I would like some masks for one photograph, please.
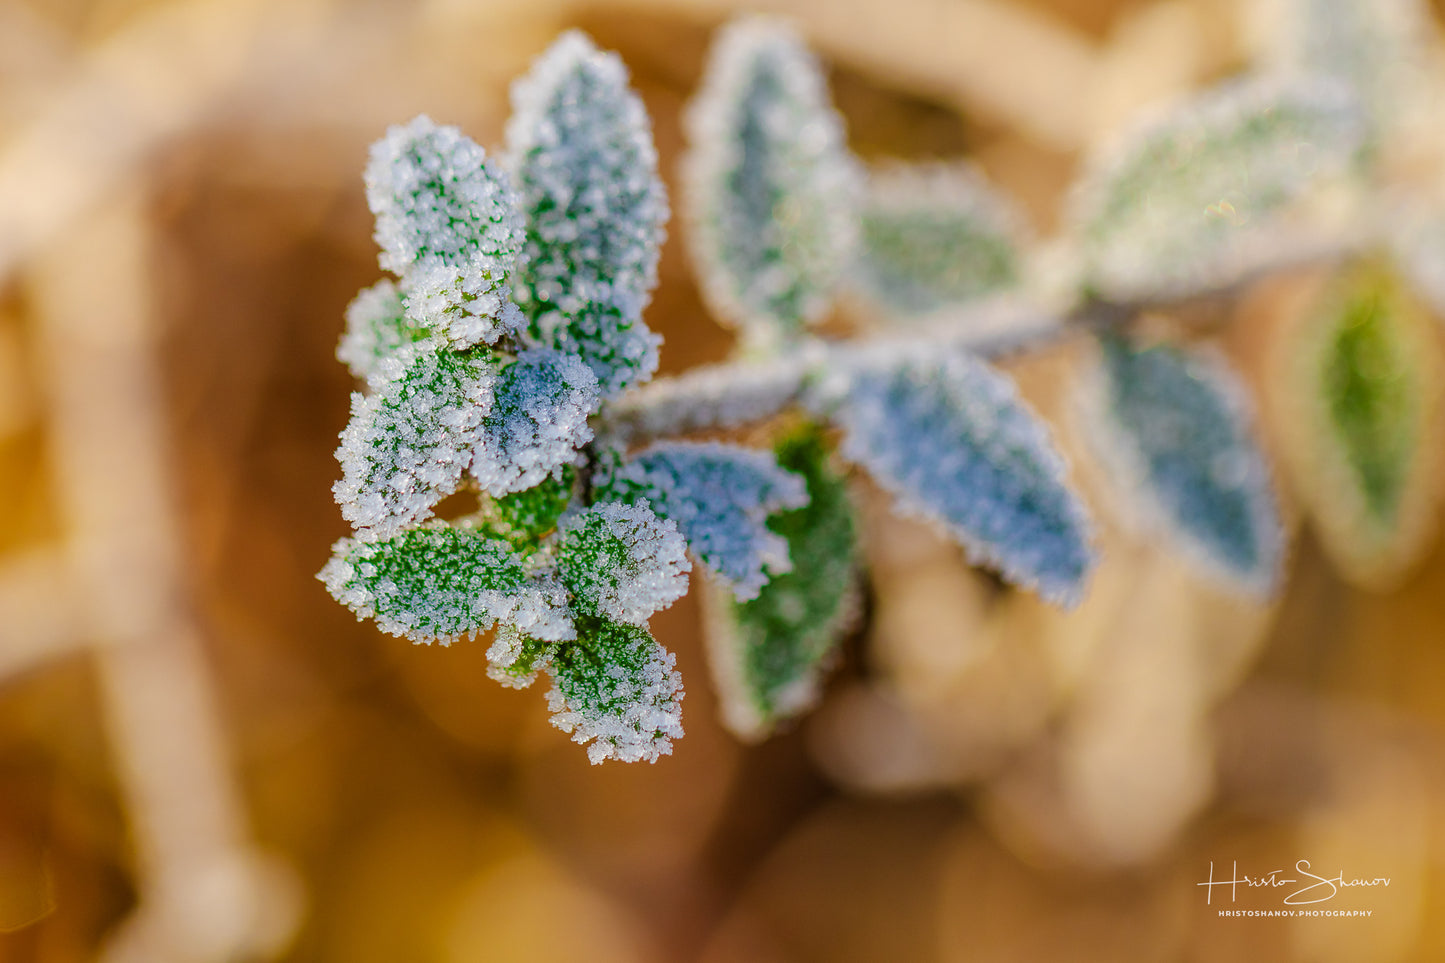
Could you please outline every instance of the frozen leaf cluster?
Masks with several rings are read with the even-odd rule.
[[[603,400],[651,377],[656,368],[659,339],[645,324],[641,314],[657,281],[656,269],[668,208],[647,116],[638,97],[628,87],[627,71],[617,55],[599,52],[583,34],[572,30],[561,37],[512,88],[513,115],[507,127],[508,157],[527,227],[514,283],[515,298],[528,318],[530,340],[581,359],[595,374]]]
[[[1226,285],[1277,253],[1276,218],[1311,185],[1345,169],[1361,144],[1363,127],[1353,96],[1347,88],[1323,79],[1304,81],[1252,78],[1223,85],[1135,127],[1094,162],[1073,195],[1072,216],[1083,252],[1086,285],[1096,295],[1123,302],[1182,296]]]
[[[1037,590],[1044,597],[1068,606],[1078,602],[1094,560],[1087,512],[1067,480],[1067,470],[1042,421],[1025,406],[1011,380],[966,353],[934,350],[862,365],[821,398],[820,405],[843,432],[841,454],[863,467],[896,498],[903,511],[940,524],[962,544],[974,561],[995,567],[1009,580]]]
[[[858,571],[856,523],[844,480],[830,465],[830,451],[821,431],[810,425],[780,441],[776,451],[778,465],[805,479],[807,504],[774,512],[767,527],[786,544],[791,566],[782,572],[769,567],[767,582],[752,599],[736,599],[714,589],[708,596],[707,638],[709,658],[719,693],[724,724],[741,738],[752,740],[764,737],[780,723],[810,708],[819,695],[821,676],[834,657],[837,645],[853,614]]]
[[[698,559],[740,599],[755,598],[769,577],[791,569],[786,540],[768,528],[768,516],[783,510],[800,508],[809,498],[802,478],[779,468],[770,454],[718,443],[671,442],[654,445],[623,463],[605,484],[610,495],[632,503],[645,502],[660,516],[674,522]]]
[[[858,232],[856,211],[862,179],[856,163],[846,149],[841,119],[830,105],[818,62],[788,27],[769,18],[749,18],[726,26],[712,49],[702,87],[685,116],[689,145],[683,169],[690,224],[689,242],[703,291],[715,315],[738,327],[753,344],[769,345],[793,339],[826,311],[851,261]]]
[[[1251,434],[1251,417],[1244,386],[1223,361],[1186,353],[1167,345],[1140,347],[1118,334],[1101,337],[1099,363],[1081,379],[1078,406],[1085,415],[1085,432],[1110,484],[1120,513],[1140,531],[1161,532],[1210,574],[1218,575],[1257,595],[1272,593],[1280,577],[1284,540],[1267,465]]]
[[[871,171],[861,214],[861,239],[855,285],[887,315],[904,318],[924,316],[959,307],[982,296],[1015,286],[1021,278],[1020,216],[973,168],[962,166],[896,164]]]
[[[407,315],[425,325],[457,349],[494,341],[521,326],[522,316],[508,295],[507,280],[522,240],[521,223],[507,182],[482,149],[454,127],[437,125],[423,114],[407,125],[393,127],[372,147],[365,175],[367,200],[376,218],[375,238],[381,249],[380,265],[399,276]]]

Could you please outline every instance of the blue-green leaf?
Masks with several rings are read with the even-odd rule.
[[[1004,577],[1065,606],[1077,603],[1094,560],[1086,511],[1078,495],[1067,484],[1065,463],[1054,447],[1047,428],[1022,402],[1012,381],[968,354],[938,351],[876,360],[862,366],[836,391],[821,395],[816,404],[844,431],[840,453],[869,471],[907,513],[940,523],[967,551],[972,561],[996,567]]]
[[[1125,519],[1139,530],[1160,532],[1204,570],[1258,595],[1273,593],[1280,579],[1284,540],[1268,467],[1251,433],[1251,418],[1246,389],[1225,364],[1168,346],[1138,347],[1120,335],[1102,337],[1100,364],[1084,382],[1080,400],[1090,441]]]

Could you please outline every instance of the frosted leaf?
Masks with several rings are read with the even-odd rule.
[[[550,475],[531,488],[499,498],[486,500],[480,516],[481,522],[488,530],[517,545],[535,548],[540,539],[556,529],[560,518],[572,502],[577,472],[570,466],[564,466],[555,477]]]
[[[671,753],[671,739],[683,736],[681,720],[682,681],[674,666],[676,658],[653,639],[646,627],[602,621],[580,631],[577,642],[559,648],[546,668],[555,683],[547,697],[553,725],[571,734],[574,742],[588,745],[588,759],[595,765],[609,758],[625,762],[656,762],[659,757]]]
[[[1087,283],[1096,293],[1113,300],[1130,301],[1185,296],[1232,282],[1278,253],[1277,215],[1321,178],[1344,171],[1362,142],[1362,123],[1350,91],[1329,81],[1293,82],[1252,79],[1225,84],[1131,130],[1090,166],[1072,200],[1071,213],[1082,249]]]
[[[1442,417],[1439,348],[1428,322],[1394,277],[1378,266],[1366,265],[1339,279],[1323,292],[1317,304],[1286,343],[1282,381],[1286,451],[1291,457],[1298,487],[1331,558],[1346,576],[1368,588],[1387,587],[1404,574],[1428,546],[1435,526],[1441,467],[1436,456]]]
[[[497,630],[493,644],[486,653],[488,661],[488,677],[507,687],[519,689],[529,687],[539,673],[549,665],[557,650],[557,644],[532,637],[508,625],[503,625]]]
[[[372,145],[365,175],[367,200],[376,218],[375,240],[381,248],[380,265],[400,277],[407,316],[429,327],[457,348],[492,342],[522,326],[524,319],[507,292],[508,276],[523,238],[515,200],[504,174],[485,159],[485,151],[454,127],[437,125],[423,114],[406,125],[389,127],[386,136]]]
[[[578,449],[593,438],[587,419],[597,402],[597,382],[591,370],[577,358],[546,349],[527,349],[501,372],[469,472],[483,490],[497,497],[533,487],[575,459]]]
[[[660,338],[646,327],[641,314],[657,282],[657,260],[669,211],[647,116],[639,98],[629,90],[626,68],[615,54],[599,52],[582,32],[570,31],[562,35],[512,88],[513,115],[507,127],[508,163],[514,177],[526,223],[526,238],[514,280],[515,297],[530,320],[529,336],[535,341],[581,358],[595,373],[604,400],[650,378],[657,367]]]
[[[770,580],[751,601],[736,601],[730,594],[713,588],[705,595],[708,652],[725,725],[740,738],[755,740],[766,736],[777,724],[810,708],[818,699],[821,676],[836,654],[837,643],[856,611],[856,525],[844,480],[833,471],[821,432],[810,428],[779,443],[777,464],[806,478],[807,506],[779,512],[769,520],[769,528],[786,542],[793,564],[787,572],[769,570]]]
[[[572,594],[574,607],[580,614],[641,625],[655,612],[672,604],[686,592],[690,564],[686,557],[686,544],[673,522],[659,518],[646,506],[608,502],[597,504],[563,522],[556,551],[558,575]]]
[[[799,508],[808,501],[803,478],[779,468],[771,454],[719,443],[668,442],[653,446],[627,460],[603,486],[608,497],[634,503],[644,499],[660,517],[673,521],[698,559],[743,599],[756,597],[771,572],[780,573],[791,570],[786,539],[767,528],[767,516],[784,509]]]
[[[819,65],[790,28],[771,18],[749,18],[726,25],[713,46],[702,87],[685,118],[689,147],[682,169],[690,230],[688,238],[703,292],[712,310],[723,320],[740,328],[747,339],[763,346],[794,338],[826,312],[855,251],[861,175],[846,147],[841,118],[831,106]]]
[[[862,213],[862,241],[857,272],[857,286],[883,313],[906,318],[933,314],[968,303],[984,295],[1016,286],[1021,270],[1018,242],[1023,219],[971,166],[895,165],[871,172]]]
[[[931,354],[901,355],[882,365],[863,363],[833,396],[818,403],[844,432],[840,453],[868,470],[908,513],[942,524],[967,551],[971,560],[996,567],[1008,580],[1034,589],[1051,601],[1070,606],[1078,601],[1094,559],[1090,546],[1090,524],[1080,498],[1067,484],[1065,463],[1055,449],[1046,426],[1023,404],[1012,381],[969,355],[933,350]]]
[[[1161,533],[1204,570],[1260,596],[1274,592],[1280,579],[1284,544],[1283,532],[1265,458],[1251,435],[1251,412],[1245,387],[1223,361],[1189,355],[1169,346],[1137,348],[1118,335],[1101,338],[1101,362],[1080,380],[1078,400],[1085,432],[1113,490],[1118,511],[1136,530]]]
[[[1415,73],[1419,72],[1425,60],[1425,43],[1431,24],[1427,5],[1417,0],[1282,0],[1268,56],[1275,67],[1303,76],[1323,76],[1345,83],[1356,92],[1369,113],[1372,128],[1395,119]]]
[[[367,381],[373,389],[398,373],[388,361],[399,357],[408,345],[428,339],[429,330],[406,317],[400,293],[391,281],[383,280],[359,293],[346,310],[346,329],[336,349],[336,358],[347,365],[354,377]]]
[[[418,642],[439,641],[445,645],[502,621],[531,636],[555,641],[574,637],[574,631],[562,588],[530,573],[525,562],[507,543],[492,539],[476,529],[432,523],[377,542],[343,538],[333,546],[333,557],[318,575],[333,595],[361,618],[372,618],[383,631]]]
[[[386,537],[430,516],[434,505],[456,489],[483,434],[485,417],[491,407],[496,376],[492,361],[480,353],[453,353],[424,342],[408,347],[396,360],[402,371],[368,397],[353,392],[351,421],[342,433],[337,454],[343,476],[332,488],[344,517],[369,538]]]

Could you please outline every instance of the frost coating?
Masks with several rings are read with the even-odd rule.
[[[404,126],[391,126],[384,138],[373,144],[365,174],[367,201],[376,218],[375,240],[381,248],[380,266],[399,275],[408,316],[430,326],[457,348],[492,342],[523,325],[522,315],[510,299],[506,284],[523,237],[506,176],[486,160],[485,151],[453,127],[437,125],[423,114]]]
[[[720,318],[739,327],[748,339],[763,346],[792,338],[826,311],[855,250],[861,176],[845,145],[841,118],[830,104],[820,68],[810,52],[786,25],[768,18],[750,18],[724,27],[712,50],[702,88],[684,118],[690,146],[682,170],[688,203],[690,249],[709,305]]]
[[[1275,254],[1273,217],[1322,177],[1343,171],[1362,143],[1363,126],[1354,98],[1345,87],[1323,80],[1300,82],[1254,79],[1223,85],[1133,129],[1091,166],[1073,195],[1071,215],[1079,235],[1088,283],[1098,294],[1121,301],[1180,296],[1226,284]]]
[[[560,648],[546,669],[555,682],[547,697],[553,725],[571,734],[574,742],[588,745],[588,759],[595,765],[607,760],[655,762],[660,756],[671,754],[671,739],[683,736],[681,720],[682,681],[674,668],[675,657],[656,642],[645,627],[602,621],[579,633],[577,642]]]
[[[857,287],[884,312],[902,317],[916,317],[963,305],[984,295],[1017,285],[1021,269],[1018,245],[1023,219],[971,166],[894,165],[871,172],[862,215],[862,241],[857,272]]]
[[[333,546],[333,557],[318,575],[334,596],[361,618],[372,618],[383,631],[418,642],[438,641],[446,644],[502,621],[529,635],[554,641],[574,637],[570,614],[561,589],[529,574],[524,560],[507,545],[471,528],[434,524],[407,531],[387,540],[366,542],[344,537]]]
[[[491,407],[496,376],[492,363],[484,356],[449,352],[424,341],[408,348],[397,360],[402,372],[369,396],[353,393],[351,421],[341,434],[341,444],[336,453],[343,474],[332,490],[345,518],[367,538],[386,538],[430,516],[434,504],[455,490],[484,432],[484,419]]]
[[[724,723],[738,737],[752,741],[765,737],[780,722],[802,713],[818,700],[822,675],[836,654],[837,643],[856,613],[856,526],[844,479],[833,471],[822,432],[813,427],[785,439],[777,448],[777,464],[805,478],[808,500],[804,507],[778,512],[769,519],[769,528],[785,541],[794,563],[790,572],[774,572],[755,598],[740,602],[710,584],[704,596],[708,653]]]
[[[370,387],[375,388],[398,373],[387,361],[398,357],[408,345],[427,339],[429,332],[425,327],[417,324],[406,317],[400,293],[392,282],[385,279],[358,293],[346,310],[346,329],[336,349],[336,358],[347,365],[353,376],[368,382]]]
[[[519,689],[530,687],[538,673],[549,666],[557,649],[556,645],[527,635],[512,626],[504,625],[497,630],[493,644],[486,653],[488,661],[488,677],[506,687]]]
[[[1066,480],[1066,468],[1043,423],[1024,406],[1010,380],[969,355],[954,353],[891,358],[886,365],[861,367],[818,402],[844,431],[840,453],[867,469],[912,514],[941,524],[964,546],[972,560],[997,567],[1008,580],[1035,589],[1047,599],[1069,606],[1077,602],[1094,559],[1089,546],[1090,527],[1083,505]]]
[[[587,419],[597,402],[599,388],[591,370],[577,358],[546,349],[527,349],[502,371],[495,388],[493,401],[485,419],[481,438],[470,466],[471,475],[483,490],[496,497],[534,487],[576,457],[577,450],[593,438]]]
[[[791,571],[787,541],[767,527],[768,516],[783,510],[800,508],[809,500],[803,478],[779,468],[771,454],[718,443],[671,442],[654,445],[625,462],[606,485],[609,496],[632,502],[643,498],[658,515],[675,523],[698,559],[730,587],[739,599],[755,598],[771,574]]]
[[[1080,386],[1080,410],[1085,413],[1085,432],[1116,491],[1119,511],[1139,529],[1160,531],[1202,567],[1259,596],[1273,593],[1281,576],[1285,541],[1266,461],[1250,434],[1251,414],[1244,386],[1223,362],[1190,356],[1168,346],[1138,349],[1119,336],[1108,336],[1101,340],[1101,365]]]
[[[638,97],[629,90],[627,72],[617,55],[600,53],[581,32],[564,33],[512,88],[513,115],[507,126],[508,160],[526,217],[526,237],[514,281],[515,296],[530,322],[529,336],[539,343],[582,358],[597,377],[604,400],[650,378],[657,367],[659,338],[642,322],[642,312],[657,282],[656,267],[669,211],[648,118]]]
[[[558,575],[572,594],[578,613],[636,625],[643,624],[653,613],[672,604],[686,592],[690,564],[686,557],[686,543],[671,520],[659,519],[647,506],[602,502],[563,522],[556,552]]]

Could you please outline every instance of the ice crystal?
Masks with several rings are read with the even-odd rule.
[[[1346,575],[1369,587],[1388,585],[1426,544],[1438,490],[1439,464],[1433,452],[1442,415],[1438,350],[1421,312],[1391,274],[1376,265],[1364,265],[1330,286],[1289,347],[1285,394],[1290,403],[1286,451],[1293,455],[1297,479],[1329,553]]]
[[[689,241],[705,296],[717,316],[739,327],[750,341],[766,345],[792,338],[826,311],[855,250],[860,173],[846,149],[841,118],[831,106],[819,64],[789,28],[773,19],[751,18],[725,26],[713,48],[701,90],[685,117],[690,146],[683,169],[690,225]]]
[[[1249,79],[1225,84],[1136,127],[1092,164],[1073,197],[1072,215],[1083,245],[1087,285],[1109,299],[1126,301],[1186,295],[1230,283],[1277,252],[1276,216],[1319,179],[1344,170],[1361,144],[1363,127],[1355,100],[1345,87],[1325,80],[1293,81]]]
[[[639,99],[629,88],[626,68],[615,54],[599,52],[584,34],[574,31],[563,34],[512,89],[513,115],[507,127],[508,158],[526,219],[526,236],[514,283],[517,300],[530,320],[530,338],[580,358],[594,371],[604,400],[650,378],[657,367],[659,338],[643,322],[642,313],[657,282],[657,260],[669,211],[647,115]]]
[[[368,538],[386,537],[430,516],[434,505],[456,489],[483,434],[485,418],[491,406],[497,376],[492,361],[480,352],[456,353],[439,348],[427,341],[409,347],[397,358],[402,372],[368,396],[353,393],[351,421],[343,432],[337,454],[343,477],[332,487],[343,516]]]
[[[586,744],[589,759],[594,765],[610,758],[626,762],[653,761],[671,752],[671,739],[682,737],[681,710],[683,691],[680,675],[674,669],[675,657],[654,640],[645,627],[602,620],[581,631],[575,643],[559,647],[546,668],[555,683],[547,697],[553,724],[571,735],[575,742]]]
[[[1066,482],[1066,465],[1053,446],[1047,427],[1023,404],[1012,381],[966,353],[933,351],[863,361],[857,371],[822,387],[815,404],[844,430],[841,453],[866,469],[898,499],[904,511],[941,524],[963,545],[973,560],[995,566],[1009,580],[1038,590],[1044,597],[1068,606],[1077,602],[1094,559],[1089,545],[1090,524],[1080,499]]]
[[[597,402],[597,382],[591,370],[577,358],[547,349],[527,349],[501,372],[469,472],[481,488],[495,497],[531,488],[573,460],[579,448],[593,438],[587,419]]]
[[[900,317],[927,315],[961,305],[987,294],[1016,285],[1021,269],[1018,244],[1022,218],[972,167],[932,165],[894,165],[871,172],[861,220],[862,239],[857,276],[858,286],[883,312]]]
[[[818,698],[820,676],[834,655],[839,638],[854,613],[857,569],[855,521],[845,482],[829,465],[829,452],[820,431],[811,427],[785,439],[777,448],[778,465],[805,478],[808,500],[804,507],[778,512],[768,522],[770,530],[785,541],[794,564],[788,572],[769,570],[769,579],[754,599],[739,602],[713,589],[707,597],[708,657],[719,693],[724,724],[738,736],[752,741],[767,735],[778,723],[809,708]]]
[[[336,358],[347,365],[354,377],[367,381],[372,387],[395,376],[394,362],[408,345],[427,339],[430,330],[406,317],[401,294],[390,280],[383,280],[359,293],[346,310],[346,329],[336,349]]]
[[[1119,335],[1101,339],[1101,365],[1080,383],[1085,431],[1115,493],[1119,511],[1137,530],[1161,532],[1209,573],[1220,575],[1254,594],[1269,594],[1278,585],[1285,541],[1265,459],[1251,435],[1251,414],[1244,386],[1222,361],[1188,354],[1166,345],[1140,349]]]
[[[786,539],[767,528],[767,516],[784,509],[797,509],[808,502],[804,479],[779,468],[771,454],[719,443],[668,442],[655,445],[629,459],[606,484],[607,496],[633,503],[644,499],[659,516],[675,523],[695,555],[741,599],[755,598],[771,573],[782,573],[791,570]]]
[[[361,618],[373,618],[381,630],[419,642],[441,641],[444,645],[501,621],[528,635],[555,641],[570,638],[575,634],[562,589],[530,573],[524,559],[505,542],[494,540],[476,529],[432,523],[377,542],[343,538],[333,546],[333,557],[318,575],[336,598]]]
[[[492,646],[487,651],[488,677],[509,688],[528,688],[535,680],[537,674],[549,665],[557,650],[557,644],[532,637],[509,625],[498,627]]]
[[[604,501],[562,522],[556,554],[559,577],[573,595],[575,609],[581,614],[640,626],[655,612],[672,604],[686,592],[690,564],[686,556],[686,544],[673,522],[659,518],[646,506]]]
[[[399,275],[407,315],[432,329],[456,348],[494,342],[523,325],[523,317],[511,299],[506,285],[523,237],[515,199],[502,172],[486,160],[485,151],[453,127],[437,125],[423,114],[404,126],[394,126],[372,146],[365,176],[367,199],[376,219],[375,239],[381,248],[380,266]]]

